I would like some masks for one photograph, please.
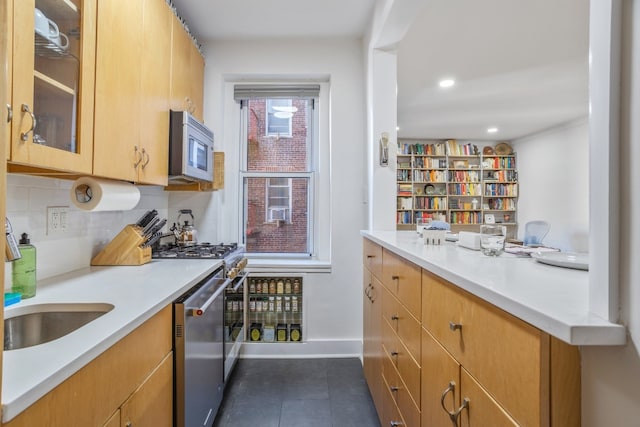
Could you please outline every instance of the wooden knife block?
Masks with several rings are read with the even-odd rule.
[[[151,247],[140,248],[140,246],[145,240],[140,233],[142,229],[134,225],[127,225],[124,229],[95,256],[91,261],[91,265],[100,266],[135,265],[142,265],[151,261]]]

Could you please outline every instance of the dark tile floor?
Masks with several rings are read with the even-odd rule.
[[[376,427],[380,425],[368,388],[364,379],[361,361],[355,357],[347,359],[242,359],[238,361],[235,370],[225,391],[225,396],[213,427]]]

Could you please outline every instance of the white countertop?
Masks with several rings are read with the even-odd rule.
[[[39,282],[36,296],[5,308],[5,318],[12,317],[12,312],[29,305],[52,303],[106,303],[115,306],[112,310],[68,335],[48,343],[22,349],[3,352],[2,399],[2,422],[7,422],[83,367],[104,351],[143,323],[222,264],[219,260],[154,260],[142,266],[93,267],[72,272]]]
[[[414,231],[361,231],[362,235],[421,267],[542,330],[572,345],[623,345],[626,341],[626,330],[624,326],[612,323],[589,312],[588,306],[589,290],[587,271],[552,266],[540,263],[531,258],[523,258],[508,254],[497,257],[484,256],[481,252],[460,247],[450,242],[440,246],[424,245]]]

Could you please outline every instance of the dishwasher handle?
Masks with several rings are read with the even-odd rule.
[[[199,317],[205,314],[207,309],[224,291],[227,286],[231,283],[232,279],[226,279],[224,283],[213,293],[201,307],[191,308],[190,313],[192,317]]]

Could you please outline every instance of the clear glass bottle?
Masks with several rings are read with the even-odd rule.
[[[12,292],[20,293],[23,299],[35,296],[36,292],[36,250],[35,246],[31,245],[27,233],[23,233],[19,242],[18,248],[22,257],[12,263]]]

